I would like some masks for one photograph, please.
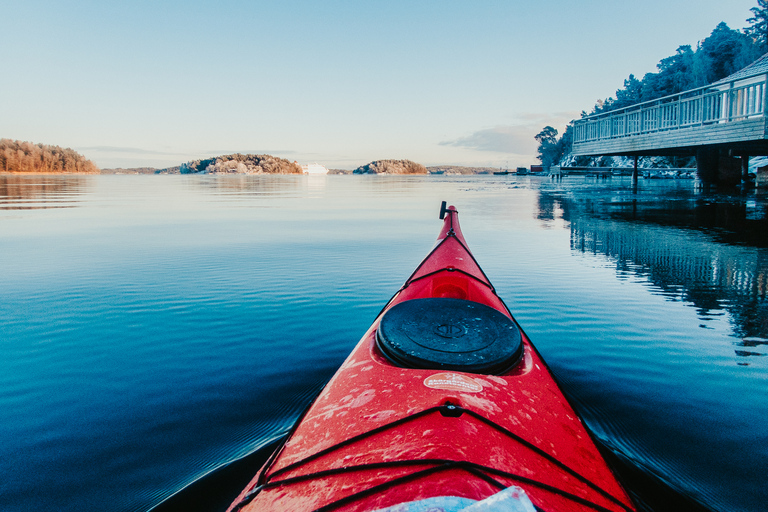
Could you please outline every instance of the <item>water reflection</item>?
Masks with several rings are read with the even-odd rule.
[[[768,340],[761,338],[745,338],[739,342],[735,343],[736,346],[741,347],[753,347],[757,348],[768,344]],[[735,352],[737,356],[745,357],[758,356],[765,356],[768,351],[764,352],[759,352],[752,350],[741,350],[737,349]],[[743,366],[748,366],[749,362],[740,362],[736,364]]]
[[[539,219],[552,220],[556,215],[555,208],[561,208],[563,220],[571,220],[571,216],[586,213],[594,217],[635,221],[704,232],[714,240],[732,244],[768,248],[768,194],[764,191],[744,195],[709,192],[693,187],[689,181],[682,180],[678,183],[665,183],[661,186],[647,186],[634,191],[629,187],[614,187],[608,186],[569,190],[543,190],[539,202]]]
[[[64,176],[42,175],[0,175],[0,210],[17,210],[59,208],[70,208],[78,206],[82,195],[88,192],[91,182],[89,176],[68,175]]]
[[[283,197],[297,196],[305,188],[306,177],[302,175],[248,175],[235,174],[222,176],[216,175],[191,176],[185,177],[187,188],[199,189],[229,198],[261,196],[278,196]]]
[[[631,190],[606,187],[588,194],[577,194],[560,190],[542,190],[539,199],[539,219],[545,221],[561,218],[570,223],[570,246],[572,251],[606,257],[615,263],[618,277],[640,276],[652,284],[657,293],[672,301],[681,301],[692,304],[697,310],[701,328],[708,328],[708,322],[727,313],[734,334],[740,341],[734,342],[738,365],[748,365],[746,358],[766,355],[768,342],[768,302],[765,297],[768,286],[768,224],[765,196],[734,196],[698,194],[691,188],[634,194]]]
[[[212,196],[218,200],[229,202],[236,201],[249,201],[255,198],[283,198],[316,197],[324,192],[329,179],[334,179],[324,175],[248,175],[234,174],[232,175],[209,175],[184,177],[187,189],[194,191],[201,191]]]

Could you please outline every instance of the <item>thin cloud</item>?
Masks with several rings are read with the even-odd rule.
[[[540,113],[534,112],[525,112],[516,114],[516,118],[530,123],[561,124],[566,124],[571,120],[580,118],[580,112],[574,111],[563,111],[561,112]]]
[[[132,147],[110,146],[93,146],[89,147],[79,147],[80,150],[87,151],[110,153],[124,153],[148,155],[173,155],[178,153],[158,151]]]
[[[163,151],[132,147],[116,146],[91,146],[89,147],[78,147],[80,150],[104,153],[115,153],[144,155],[167,156],[173,156],[193,154],[209,154],[213,156],[238,153],[247,154],[271,154],[294,155],[299,153],[293,150],[268,150],[264,149],[254,150],[237,150],[227,149],[223,150],[193,151],[185,151],[181,150],[173,151]]]
[[[555,127],[561,132],[570,121],[579,117],[573,112],[560,112],[547,114],[530,112],[516,114],[521,123],[512,125],[499,125],[495,127],[479,130],[469,135],[452,140],[440,142],[439,145],[456,147],[478,151],[512,154],[529,155],[535,153],[537,144],[534,137],[547,125]]]
[[[294,155],[301,154],[297,151],[293,150],[271,150],[267,149],[249,150],[234,150],[229,149],[225,150],[215,150],[207,151],[206,154],[210,154],[213,156],[233,154],[239,153],[244,154],[266,154],[278,156],[279,155]]]
[[[501,126],[477,131],[467,136],[438,143],[442,146],[449,146],[488,152],[527,154],[535,150],[535,142],[534,137],[538,130],[530,124],[526,126]]]

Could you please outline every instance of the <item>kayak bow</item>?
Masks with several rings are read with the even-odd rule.
[[[472,255],[461,232],[456,208],[443,206],[440,217],[445,219],[436,245],[387,304],[344,363],[273,455],[228,510],[232,511],[339,510],[364,512],[396,507],[398,511],[425,510],[432,506],[448,511],[473,509],[485,502],[483,510],[602,511],[634,511],[635,507],[599,452],[583,424],[561,392],[549,370]]]

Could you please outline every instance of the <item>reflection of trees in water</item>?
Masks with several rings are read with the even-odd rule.
[[[692,303],[703,319],[727,310],[733,324],[734,333],[742,339],[736,352],[740,356],[764,355],[768,337],[768,227],[765,198],[758,198],[697,195],[691,192],[683,193],[634,195],[628,190],[603,190],[582,197],[572,192],[541,192],[539,202],[539,218],[546,221],[560,213],[571,225],[571,250],[605,256],[616,262],[618,272],[642,276],[671,298]]]
[[[191,188],[200,188],[217,193],[229,194],[238,193],[262,195],[283,195],[295,193],[305,186],[306,177],[302,175],[255,175],[234,174],[230,175],[214,175],[190,176],[188,184]]]
[[[334,188],[338,190],[340,182],[348,181],[355,189],[379,195],[397,194],[423,186],[424,176],[398,175],[372,175],[354,176],[277,174],[267,175],[254,175],[224,174],[222,175],[186,175],[180,179],[188,179],[186,186],[192,189],[202,189],[217,194],[236,196],[241,194],[251,196],[255,195],[289,197],[303,197],[306,192],[324,189],[329,180],[337,180]],[[431,178],[437,183],[444,179],[439,176]]]
[[[26,209],[63,208],[76,206],[78,196],[85,193],[91,178],[84,176],[20,175],[0,175],[0,209]]]

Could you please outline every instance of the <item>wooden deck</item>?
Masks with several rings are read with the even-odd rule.
[[[768,114],[768,75],[762,65],[755,74],[741,72],[714,84],[606,113],[586,117],[574,122],[573,154],[579,156],[618,155],[677,155],[694,154],[701,148],[726,149],[733,155],[745,155],[749,156],[768,155]]]

